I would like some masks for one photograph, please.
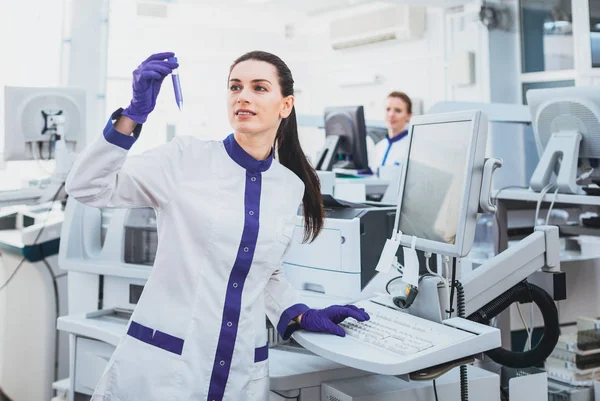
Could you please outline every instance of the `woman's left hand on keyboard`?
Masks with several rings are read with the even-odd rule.
[[[333,305],[323,309],[318,310],[311,309],[303,313],[298,319],[301,327],[306,330],[316,332],[321,332],[328,333],[344,337],[345,333],[343,329],[337,325],[349,317],[353,318],[360,322],[365,321],[371,318],[365,310],[354,305]]]

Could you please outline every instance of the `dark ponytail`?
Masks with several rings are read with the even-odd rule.
[[[304,233],[304,242],[313,241],[323,228],[325,212],[324,211],[318,175],[307,159],[302,149],[299,141],[295,108],[293,107],[290,115],[282,120],[277,132],[274,145],[277,151],[279,162],[297,175],[303,181],[305,188],[303,199],[303,211],[305,224]],[[294,82],[290,69],[280,58],[270,53],[259,51],[252,51],[238,58],[230,68],[230,72],[238,63],[249,60],[254,60],[266,62],[274,66],[278,73],[282,96],[286,97],[294,94]]]
[[[323,226],[324,211],[319,179],[317,173],[308,161],[301,147],[298,136],[295,108],[293,107],[290,115],[282,121],[278,129],[275,141],[278,153],[280,163],[288,168],[296,174],[305,183],[305,190],[303,199],[304,221],[305,219],[304,241],[313,241],[320,232]]]

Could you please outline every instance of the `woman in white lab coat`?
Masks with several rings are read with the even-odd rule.
[[[162,53],[151,56],[134,71],[133,98],[128,108],[114,112],[101,135],[80,154],[66,182],[67,193],[79,201],[97,207],[153,207],[157,215],[159,242],[153,270],[131,319],[127,332],[111,358],[92,398],[96,401],[234,400],[268,400],[268,354],[265,312],[282,337],[287,338],[298,328],[344,335],[338,324],[349,316],[361,321],[368,319],[368,314],[354,306],[333,306],[320,310],[311,309],[300,302],[295,291],[286,281],[281,270],[281,260],[295,227],[295,218],[299,205],[303,206],[305,240],[313,240],[321,231],[324,216],[317,175],[306,159],[299,144],[295,118],[292,74],[285,63],[276,56],[263,52],[250,52],[237,59],[231,67],[228,83],[228,116],[234,132],[222,141],[205,141],[190,137],[178,137],[166,144],[140,155],[127,157],[127,153],[140,134],[147,116],[154,108],[162,80],[179,64],[168,60],[174,53]]]
[[[388,131],[387,137],[376,144],[374,162],[370,164],[373,171],[382,166],[398,165],[405,161],[407,157],[409,144],[407,138],[408,132],[407,125],[412,115],[412,100],[403,92],[394,91],[389,94],[386,100],[386,123]]]

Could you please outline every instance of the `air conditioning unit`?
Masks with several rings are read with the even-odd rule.
[[[399,41],[406,41],[422,39],[425,29],[425,7],[402,5],[392,5],[381,8],[337,19],[330,23],[330,36],[332,48],[336,50],[360,46],[374,43],[394,40]]]

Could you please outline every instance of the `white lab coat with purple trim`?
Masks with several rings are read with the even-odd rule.
[[[387,136],[376,144],[373,152],[374,157],[371,163],[370,161],[370,166],[373,171],[376,171],[379,167],[384,166],[399,165],[406,161],[410,144],[407,135],[409,131],[404,131],[404,132],[390,140]]]
[[[117,133],[110,119],[103,133],[79,155],[67,179],[66,190],[71,197],[90,206],[123,208],[152,207],[156,210],[159,242],[152,273],[129,323],[128,330],[110,360],[92,398],[93,401],[222,401],[264,401],[268,399],[268,369],[265,313],[283,335],[289,336],[295,327],[291,319],[309,308],[298,302],[296,292],[283,277],[281,261],[294,230],[294,220],[304,192],[304,185],[298,177],[272,157],[264,161],[256,161],[242,149],[231,135],[223,141],[205,141],[190,137],[177,137],[170,142],[140,155],[126,157],[135,137]],[[118,117],[119,110],[111,118]]]

